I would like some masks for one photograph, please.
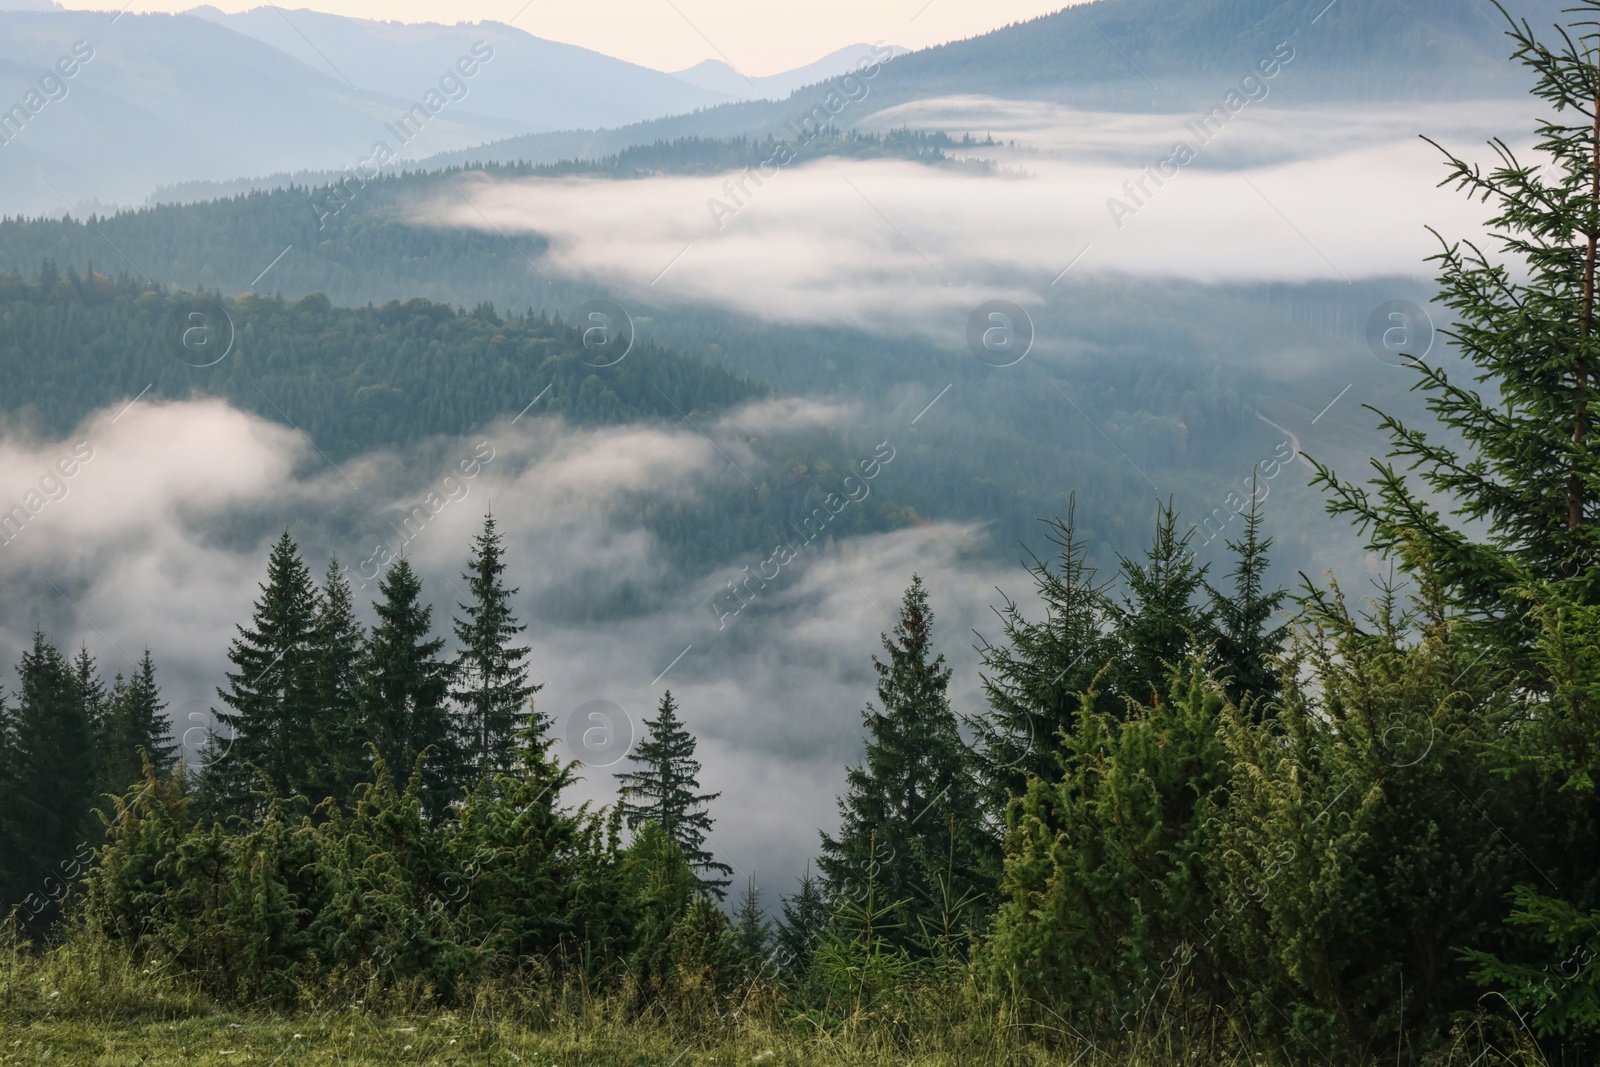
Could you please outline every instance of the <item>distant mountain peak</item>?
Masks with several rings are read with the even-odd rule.
[[[845,74],[887,52],[892,58],[905,54],[910,50],[896,45],[887,46],[856,43],[837,50],[805,66],[771,75],[751,76],[718,59],[708,59],[683,70],[671,72],[672,76],[694,87],[740,100],[784,100],[797,89]]]

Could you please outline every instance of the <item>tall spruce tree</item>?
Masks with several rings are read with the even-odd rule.
[[[641,769],[617,774],[621,787],[621,810],[630,830],[654,821],[676,843],[703,886],[722,899],[733,868],[717,861],[703,844],[714,823],[707,808],[721,793],[698,794],[701,765],[694,758],[697,741],[677,717],[677,706],[669,689],[664,693],[655,719],[645,719],[646,737],[628,757]]]
[[[1345,481],[1320,462],[1316,482],[1329,487],[1329,512],[1354,518],[1374,551],[1397,554],[1413,572],[1429,567],[1443,583],[1451,605],[1495,644],[1508,648],[1513,669],[1531,668],[1536,626],[1512,591],[1534,579],[1559,585],[1562,599],[1576,604],[1600,605],[1600,471],[1592,425],[1600,342],[1596,329],[1596,276],[1600,255],[1600,73],[1594,59],[1600,3],[1575,0],[1574,33],[1562,29],[1559,48],[1537,42],[1526,22],[1510,24],[1514,55],[1536,75],[1534,93],[1549,105],[1536,127],[1535,161],[1520,159],[1502,139],[1489,142],[1496,161],[1486,169],[1444,150],[1448,184],[1493,207],[1487,226],[1505,262],[1470,241],[1451,242],[1437,234],[1440,299],[1455,314],[1454,328],[1441,330],[1469,368],[1455,378],[1414,351],[1409,368],[1432,413],[1452,434],[1431,436],[1371,406],[1391,442],[1388,458],[1372,460],[1373,475],[1367,486]]]
[[[90,731],[92,768],[90,774],[91,806],[106,793],[121,791],[111,785],[107,774],[111,757],[117,746],[119,729],[115,719],[114,690],[109,692],[100,676],[97,663],[84,645],[70,663],[78,697]],[[85,810],[80,828],[81,836],[96,836],[96,819],[91,810]]]
[[[362,737],[358,697],[366,633],[355,614],[352,592],[337,560],[331,560],[317,600],[312,625],[312,681],[318,713],[313,726],[316,743],[315,758],[305,777],[309,797],[315,802],[332,795],[343,805],[353,804],[353,788],[368,775],[368,754]]]
[[[510,643],[526,628],[516,620],[509,603],[519,590],[506,588],[502,578],[505,568],[501,539],[491,513],[485,517],[483,531],[474,539],[472,561],[464,577],[472,602],[458,606],[463,615],[453,619],[455,635],[461,650],[455,665],[455,688],[451,695],[462,707],[459,742],[468,774],[474,779],[509,771],[516,759],[517,737],[529,720],[530,698],[542,687],[528,683],[527,646]]]
[[[763,974],[767,977],[773,977],[772,969],[767,964],[773,941],[773,929],[760,907],[760,893],[755,884],[753,877],[749,877],[732,922],[734,949],[742,967],[747,975]]]
[[[1209,565],[1198,565],[1189,546],[1193,531],[1178,534],[1176,514],[1170,502],[1158,505],[1156,533],[1142,563],[1119,554],[1120,574],[1128,589],[1121,602],[1112,606],[1116,653],[1111,674],[1113,691],[1129,700],[1141,702],[1164,699],[1172,671],[1181,670],[1185,660],[1210,642],[1214,625],[1209,608],[1201,598]]]
[[[255,815],[258,811],[256,770],[265,774],[279,793],[303,792],[308,785],[305,772],[316,761],[318,703],[314,678],[314,639],[315,588],[295,544],[286,530],[270,551],[267,576],[248,627],[240,626],[228,654],[234,669],[226,673],[227,686],[216,690],[226,709],[215,711],[224,736],[232,739],[217,745],[205,764],[201,781],[204,810],[213,817],[226,814]]]
[[[406,559],[400,559],[387,570],[380,584],[380,600],[374,605],[378,620],[367,638],[358,697],[364,737],[369,738],[397,781],[408,781],[424,753],[420,791],[426,813],[435,821],[447,811],[451,802],[462,798],[457,789],[464,776],[447,700],[453,675],[451,664],[440,656],[445,640],[432,636],[432,607],[421,603],[421,581]]]
[[[0,842],[0,914],[22,904],[29,927],[40,931],[56,914],[48,881],[60,879],[59,865],[77,855],[92,798],[96,768],[93,728],[74,663],[68,661],[43,634],[35,632],[31,649],[24,652],[17,668],[19,683],[16,702],[5,721],[4,779],[0,781],[0,824],[5,836]]]
[[[110,732],[113,728],[112,719],[112,708],[106,686],[100,677],[97,663],[84,645],[72,660],[72,669],[80,700],[89,723],[96,752],[103,751],[103,745],[110,740]]]
[[[871,884],[876,898],[894,911],[894,939],[908,946],[935,927],[944,928],[954,905],[968,911],[993,894],[1000,860],[992,836],[983,826],[973,765],[946,695],[952,671],[933,649],[933,616],[922,579],[914,575],[892,635],[882,635],[887,661],[874,658],[881,712],[869,704],[862,714],[867,740],[864,762],[848,770],[846,793],[838,800],[842,823],[837,839],[823,832],[820,865],[834,896],[857,898]]]
[[[812,874],[809,862],[805,874],[798,879],[799,887],[797,891],[784,897],[775,937],[781,969],[785,976],[802,984],[810,973],[813,958],[828,927],[831,918],[822,878]]]
[[[169,773],[175,761],[178,745],[172,738],[169,725],[163,714],[167,705],[163,702],[155,677],[155,667],[151,652],[146,649],[139,663],[127,679],[118,673],[113,682],[98,742],[103,767],[98,789],[105,794],[120,795],[143,777],[143,748],[157,774]]]
[[[1279,697],[1282,688],[1272,660],[1282,648],[1288,633],[1287,624],[1269,625],[1274,613],[1280,609],[1287,595],[1283,589],[1267,590],[1265,582],[1271,538],[1261,536],[1261,504],[1254,480],[1242,540],[1225,542],[1237,559],[1229,576],[1234,584],[1231,594],[1207,586],[1215,628],[1212,668],[1228,679],[1226,690],[1233,703],[1242,707],[1247,695],[1255,700],[1252,709],[1258,717]]]
[[[160,690],[155,677],[155,667],[150,649],[146,649],[128,682],[119,716],[124,725],[127,739],[136,747],[144,747],[157,774],[168,774],[176,762],[179,745],[164,714],[167,704],[161,700]]]
[[[16,892],[23,879],[23,862],[12,844],[18,831],[21,813],[17,795],[20,758],[19,745],[20,724],[16,710],[8,699],[4,690],[0,690],[0,913],[8,913],[17,902]]]
[[[1095,572],[1085,562],[1087,548],[1074,526],[1074,502],[1070,498],[1066,517],[1048,521],[1046,538],[1059,550],[1051,561],[1030,552],[1027,566],[1043,609],[1043,618],[1034,621],[1010,598],[997,610],[1004,640],[999,645],[980,639],[984,687],[990,714],[971,720],[990,822],[1003,827],[1005,807],[1011,798],[1023,794],[1029,778],[1055,775],[1061,736],[1073,730],[1083,694],[1113,655],[1107,620],[1111,609],[1105,592],[1109,583],[1095,584]]]

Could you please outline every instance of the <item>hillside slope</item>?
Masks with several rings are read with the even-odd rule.
[[[833,121],[850,128],[878,110],[920,99],[968,94],[1050,100],[1087,108],[1136,111],[1183,111],[1213,106],[1284,42],[1293,49],[1293,75],[1273,83],[1274,100],[1285,103],[1461,99],[1516,96],[1528,88],[1522,70],[1509,62],[1504,22],[1491,5],[1475,0],[1247,0],[1095,0],[972,38],[902,55],[883,66],[863,89],[836,78],[797,90],[784,102],[748,101],[619,128],[519,136],[466,151],[442,153],[426,161],[428,165],[520,160],[535,162],[610,154],[630,145],[687,136],[781,136],[837,93],[849,100]],[[1507,9],[1541,28],[1562,18],[1562,0],[1508,0]]]

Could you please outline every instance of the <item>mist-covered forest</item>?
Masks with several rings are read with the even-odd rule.
[[[1392,8],[1203,3],[1118,48],[1169,4],[1099,1],[887,63],[872,120],[809,130],[806,157],[771,166],[785,135],[676,136],[581,159],[172,186],[139,210],[0,219],[0,1036],[0,1064],[174,1062],[721,1065],[1547,1067],[1600,1063],[1600,471],[1594,443],[1600,253],[1600,0],[1561,16],[1567,33],[1416,0]],[[1484,98],[1530,83],[1529,122],[1469,154],[1450,140],[1395,146],[1401,113],[1263,112],[1267,90],[1219,107],[1260,122],[1188,171],[1140,162],[1160,117],[1062,107],[1051,95],[1149,70],[1186,88],[1232,62],[1259,88],[1305,69],[1361,98],[1471,63],[1497,34],[1515,61],[1484,77]],[[1429,258],[1407,262],[1410,236],[1365,253],[1420,201],[1364,193],[1422,175],[1467,208],[1428,223]],[[664,120],[661,129],[779,113],[759,102]],[[976,99],[971,80],[1011,63],[989,90],[1040,95]],[[1319,140],[1303,151],[1272,140],[1298,121]],[[1473,124],[1514,114],[1498,99]]]

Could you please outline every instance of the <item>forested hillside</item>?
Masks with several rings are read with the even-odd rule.
[[[293,301],[249,295],[222,304],[145,285],[124,275],[116,282],[99,273],[60,275],[52,261],[30,282],[15,274],[0,274],[0,382],[8,411],[50,433],[64,433],[92,411],[148,390],[153,398],[181,398],[193,393],[220,396],[247,410],[269,415],[275,402],[328,453],[336,457],[440,434],[464,435],[502,417],[511,418],[548,388],[539,411],[594,425],[681,417],[684,412],[716,413],[765,395],[765,387],[697,360],[642,343],[626,356],[584,348],[583,329],[546,316],[501,316],[487,303],[468,313],[420,298],[360,308],[338,308],[318,293]]]
[[[983,549],[1014,560],[1017,542],[1038,543],[1039,517],[1062,511],[1073,486],[1084,489],[1079,522],[1101,564],[1133,549],[1148,518],[1152,482],[1197,518],[1218,507],[1250,467],[1286,439],[1257,416],[1285,422],[1284,397],[1306,422],[1352,382],[1359,390],[1320,424],[1340,428],[1323,447],[1338,455],[1366,432],[1348,422],[1363,395],[1394,393],[1394,369],[1375,364],[1357,335],[1371,308],[1399,293],[1423,295],[1409,282],[1224,287],[1092,277],[1052,290],[1035,315],[1040,337],[1071,337],[1074,356],[1042,353],[1004,370],[979,363],[959,339],[933,340],[903,332],[767,321],[705,305],[621,296],[641,338],[798,396],[814,396],[859,408],[868,422],[894,410],[908,422],[950,386],[920,427],[937,428],[901,442],[916,461],[901,466],[894,497],[924,517],[984,523]],[[330,188],[283,188],[215,201],[157,206],[86,222],[67,219],[0,220],[0,265],[32,279],[46,257],[62,272],[143,275],[192,290],[323,293],[337,306],[415,299],[567,317],[581,301],[610,294],[594,283],[544,271],[540,236],[414,224],[409,207],[431,192],[458,199],[441,174],[383,178],[341,194]],[[403,383],[366,378],[350,385],[355,419],[309,423],[344,451],[388,443],[406,405],[387,392]],[[1281,561],[1289,569],[1317,568],[1311,549],[1328,544],[1312,498],[1303,494],[1286,521]],[[107,377],[132,395],[152,380],[119,368]],[[662,149],[685,161],[729,146],[694,144]],[[77,380],[61,387],[84,402],[112,392]],[[655,415],[667,411],[652,389],[625,401]],[[16,346],[18,383],[45,373]],[[1261,349],[1288,343],[1293,357],[1258,366]],[[246,387],[243,406],[282,420]],[[57,309],[68,331],[92,327]],[[175,363],[164,368],[162,382],[190,372]],[[24,394],[7,392],[0,405],[22,407]],[[458,329],[492,337],[491,326],[462,324]],[[490,411],[464,403],[457,410],[476,417]],[[468,423],[435,419],[430,432]],[[1392,401],[1411,411],[1417,403],[1401,395]],[[50,344],[76,344],[56,333]],[[298,422],[296,409],[273,397]]]
[[[421,299],[360,308],[337,308],[318,293],[293,302],[249,295],[225,302],[152,288],[125,275],[118,281],[70,270],[64,278],[51,263],[34,281],[0,272],[0,397],[13,424],[47,434],[65,434],[91,413],[145,396],[153,399],[216,396],[266,419],[294,426],[331,460],[442,436],[463,436],[524,414],[559,417],[578,427],[707,419],[768,395],[765,386],[680,354],[618,336],[607,341],[621,354],[586,347],[584,330],[541,315],[500,316],[487,304],[467,313]],[[845,441],[824,435],[792,452],[793,441],[751,439],[764,462],[753,488],[729,471],[738,488],[695,506],[639,504],[641,516],[679,562],[694,568],[720,561],[730,552],[780,541],[794,518],[805,515],[847,466]],[[903,509],[881,494],[840,518],[834,534],[886,529],[906,520]]]
[[[254,291],[302,296],[321,291],[337,304],[353,305],[422,296],[472,307],[484,300],[514,311],[560,307],[548,295],[548,283],[529,261],[544,251],[543,239],[407,224],[401,206],[437,191],[453,196],[445,174],[410,174],[308,188],[298,186],[185,205],[163,205],[82,221],[69,217],[0,220],[0,268],[32,276],[47,257],[62,271],[86,272],[92,262],[103,273],[234,295]],[[442,278],[454,283],[446,296],[429,280]]]

